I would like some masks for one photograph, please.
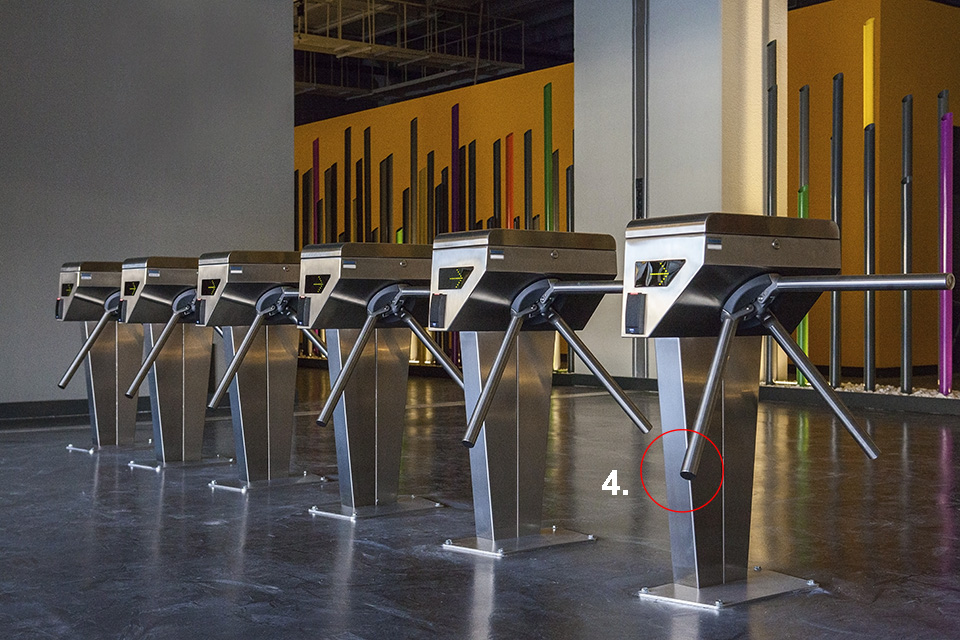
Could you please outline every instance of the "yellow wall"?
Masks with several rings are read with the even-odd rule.
[[[789,192],[795,195],[799,186],[798,96],[801,85],[810,84],[810,217],[830,218],[830,147],[832,108],[832,77],[844,72],[843,235],[843,273],[863,273],[863,24],[870,16],[876,19],[875,92],[877,139],[877,273],[900,272],[901,99],[908,94],[914,94],[914,272],[937,270],[937,93],[945,87],[952,92],[955,112],[960,100],[960,67],[955,61],[960,34],[960,10],[925,0],[836,0],[789,12],[789,138]],[[877,294],[877,366],[894,367],[899,365],[900,326],[899,293]],[[933,292],[914,293],[914,365],[936,364],[937,296]],[[843,366],[863,366],[863,294],[843,294]],[[814,363],[827,364],[829,339],[829,296],[823,296],[811,313],[810,350]]]
[[[566,205],[566,168],[573,163],[573,65],[569,64],[429,96],[301,126],[295,128],[295,167],[301,174],[312,167],[312,146],[315,139],[320,141],[320,198],[324,197],[322,171],[338,162],[339,200],[338,230],[343,232],[344,129],[352,128],[352,163],[363,156],[363,129],[371,127],[373,171],[372,177],[373,227],[379,219],[379,163],[392,152],[394,159],[393,230],[402,225],[402,191],[410,185],[410,120],[418,118],[418,164],[420,169],[426,168],[428,151],[435,151],[435,185],[440,183],[440,171],[451,164],[451,107],[459,103],[460,146],[477,141],[477,219],[484,221],[493,214],[493,142],[502,139],[503,194],[506,198],[506,135],[514,133],[514,215],[523,218],[523,135],[530,128],[533,133],[533,214],[544,217],[544,124],[543,89],[548,83],[552,85],[553,119],[553,148],[559,151],[560,182],[559,189],[559,229],[565,229]],[[425,241],[425,225],[421,220],[419,241]]]

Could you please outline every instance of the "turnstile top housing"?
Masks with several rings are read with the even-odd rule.
[[[62,264],[59,277],[59,288],[55,316],[57,320],[76,321],[88,321],[99,320],[105,311],[104,304],[109,297],[120,289],[122,262],[70,262]]]
[[[490,229],[478,231],[439,234],[434,240],[429,325],[431,329],[447,331],[475,331],[504,330],[509,324],[513,299],[528,285],[545,278],[563,280],[611,280],[617,276],[616,240],[607,234],[507,229]],[[564,319],[575,329],[582,329],[602,299],[602,295],[583,295],[564,307]],[[549,323],[526,323],[524,329],[555,330]]]
[[[121,321],[133,323],[166,323],[173,312],[172,306],[174,301],[180,293],[197,287],[198,259],[185,257],[141,257],[128,259],[123,262],[121,298]]]
[[[706,337],[719,335],[722,306],[739,287],[756,276],[768,273],[790,276],[833,275],[841,270],[839,229],[832,221],[726,213],[702,213],[690,215],[635,220],[629,223],[626,230],[622,335],[626,337]],[[788,330],[793,330],[821,294],[813,292],[778,297],[770,308]],[[762,327],[741,323],[738,335],[764,334]]]
[[[235,251],[203,254],[199,260],[198,277],[198,325],[248,326],[254,320],[256,303],[264,293],[278,286],[296,288],[299,280],[300,252],[266,252]]]
[[[391,285],[404,284],[416,287],[427,287],[430,281],[432,249],[431,245],[379,243],[336,243],[306,246],[301,252],[299,320],[302,326],[317,329],[349,329],[362,327],[367,317],[367,304],[376,293]],[[412,301],[407,307],[416,315],[417,305]],[[421,322],[425,321],[427,305],[419,304],[423,310]]]

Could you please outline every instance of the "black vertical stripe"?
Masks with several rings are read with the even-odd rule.
[[[527,130],[524,134],[524,166],[523,170],[524,192],[524,228],[529,229],[534,228],[533,213],[533,190],[532,179],[533,169],[532,130]]]

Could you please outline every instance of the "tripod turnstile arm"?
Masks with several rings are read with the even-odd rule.
[[[649,420],[645,417],[636,405],[624,392],[585,344],[561,316],[551,309],[546,316],[547,320],[553,325],[574,351],[588,367],[593,374],[602,384],[635,425],[644,433],[648,433],[653,427]]]
[[[399,313],[400,319],[407,324],[413,333],[436,359],[448,374],[458,385],[463,390],[464,384],[462,373],[456,365],[430,336],[427,332],[420,324],[410,313],[404,310]]]
[[[137,394],[142,383],[171,335],[183,316],[188,314],[192,311],[191,307],[174,312],[165,325],[149,353],[145,359],[125,394],[126,398],[132,398]]]
[[[226,371],[220,381],[207,407],[214,410],[221,402],[246,355],[253,343],[255,337],[265,320],[270,311],[258,312],[241,342],[229,364]]]
[[[691,439],[682,462],[680,476],[690,481],[696,477],[706,441],[706,434],[720,393],[721,385],[732,341],[735,335],[741,319],[755,310],[752,304],[738,312],[733,314],[724,311],[718,343],[706,380],[703,393],[693,427],[695,433]]]
[[[869,458],[876,459],[879,455],[879,450],[873,440],[858,424],[849,410],[819,371],[810,361],[783,326],[773,314],[768,313],[761,319],[764,325],[787,354],[795,363],[837,416],[846,429]]]
[[[362,352],[374,332],[377,322],[383,314],[382,311],[368,314],[356,342],[352,348],[336,380],[332,381],[330,393],[316,422],[321,426],[325,426],[331,418],[334,410],[360,360]]]
[[[110,296],[104,304],[105,311],[95,326],[93,330],[58,383],[58,388],[65,389],[100,336],[106,327],[108,322],[117,315],[120,303],[120,296],[118,291]]]
[[[308,328],[304,327],[298,327],[303,334],[320,353],[325,357],[329,357],[327,347],[321,339]]]
[[[471,448],[475,445],[484,421],[487,414],[508,362],[508,357],[514,346],[525,319],[524,315],[513,313],[502,343],[497,353],[485,384],[482,389],[476,405],[469,418],[468,427],[463,439],[463,443],[467,448]]]

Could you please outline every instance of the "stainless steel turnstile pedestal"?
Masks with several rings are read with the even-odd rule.
[[[552,381],[552,359],[555,337],[552,331],[520,332],[476,445],[469,451],[477,537],[446,541],[444,549],[497,557],[512,553],[546,546],[593,540],[592,536],[550,527],[543,529],[541,520]],[[504,335],[500,332],[460,332],[465,401],[468,412],[476,405]]]
[[[352,520],[405,513],[436,508],[442,505],[430,500],[398,494],[410,351],[410,330],[403,327],[378,329],[363,350],[358,363],[334,411],[334,424],[340,497],[340,504],[314,506],[309,512],[313,515],[338,517]],[[350,350],[357,341],[360,331],[352,329],[326,329],[330,380],[336,380],[340,375]]]
[[[233,427],[240,484],[244,487],[255,482],[290,478],[294,423],[294,411],[299,330],[293,325],[269,325],[263,327],[253,339],[253,343],[229,388]],[[248,326],[224,326],[222,330],[226,360],[233,360],[241,338],[247,333]],[[214,485],[227,488],[231,483],[218,481]]]
[[[163,464],[174,462],[192,462],[200,460],[205,422],[207,393],[212,351],[213,329],[182,322],[174,330],[150,370],[148,378],[152,415],[153,435],[157,461]],[[151,349],[165,325],[145,324],[145,349]]]
[[[724,463],[708,443],[695,480],[684,479],[678,472],[693,433],[674,429],[692,429],[717,342],[717,338],[655,338],[661,419],[668,508],[682,513],[669,512],[669,525],[674,583],[640,590],[640,597],[711,608],[716,608],[815,586],[805,580],[773,572],[748,569],[748,562],[757,424],[758,390],[761,336],[733,337],[718,402],[709,430],[709,436],[720,450]]]
[[[130,446],[134,444],[137,409],[137,398],[130,399],[124,396],[125,383],[135,375],[142,354],[143,332],[141,327],[122,324],[115,321],[110,321],[86,356],[84,366],[90,415],[92,441],[95,448],[111,445]],[[87,341],[98,323],[94,321],[84,321],[81,328],[83,342]]]

